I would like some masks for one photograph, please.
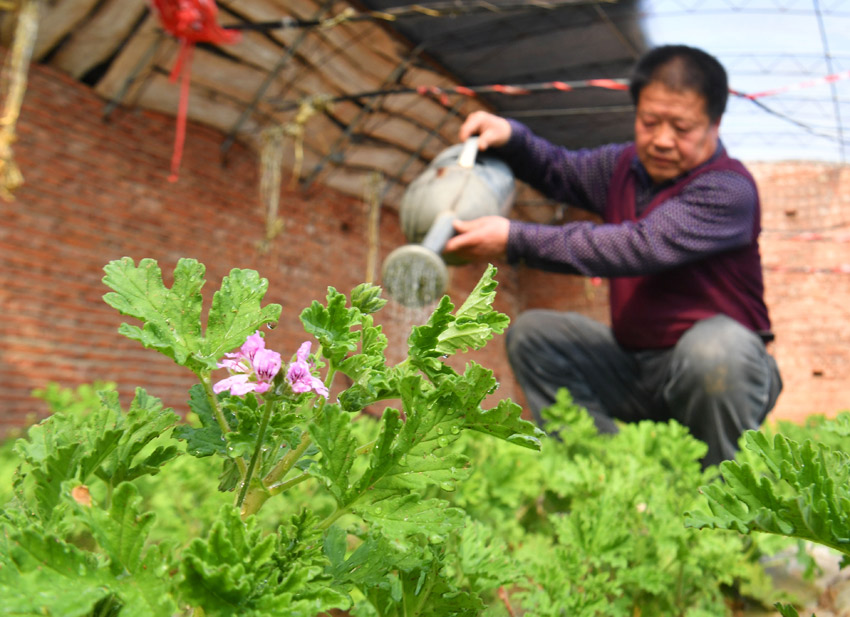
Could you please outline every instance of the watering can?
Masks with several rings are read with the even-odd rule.
[[[393,250],[385,259],[382,271],[382,284],[392,298],[405,306],[420,307],[429,304],[444,294],[448,284],[448,270],[442,253],[447,242],[455,233],[453,225],[455,220],[469,220],[490,215],[506,215],[512,205],[515,189],[514,177],[508,165],[496,157],[478,154],[478,137],[474,136],[464,142],[450,147],[438,154],[421,175],[408,186],[400,202],[400,222],[402,230],[409,243]]]

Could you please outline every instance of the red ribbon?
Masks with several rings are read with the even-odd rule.
[[[153,7],[158,14],[162,27],[180,41],[180,49],[169,79],[173,82],[182,76],[174,149],[171,164],[170,182],[176,181],[184,146],[189,93],[192,52],[195,44],[202,42],[214,44],[227,44],[236,42],[240,35],[239,31],[223,29],[216,20],[218,10],[214,0],[152,0]]]

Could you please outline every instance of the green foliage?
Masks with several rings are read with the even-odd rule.
[[[28,614],[97,615],[177,615],[186,610],[211,615],[311,615],[359,602],[355,610],[376,615],[476,615],[485,606],[478,593],[506,580],[504,560],[496,561],[485,530],[466,535],[466,514],[443,498],[468,474],[468,459],[457,447],[463,432],[484,433],[537,450],[542,432],[520,418],[519,407],[505,400],[489,411],[481,403],[497,386],[491,371],[471,362],[461,374],[444,363],[446,356],[480,347],[507,326],[507,317],[493,310],[495,268],[491,268],[457,312],[446,297],[426,326],[411,335],[409,358],[395,366],[386,364],[387,341],[373,315],[385,305],[378,287],[360,284],[347,297],[330,287],[325,304],[315,302],[301,314],[302,323],[321,345],[309,361],[314,375],[323,370],[327,388],[341,372],[352,382],[333,403],[311,392],[296,392],[281,371],[262,395],[213,394],[211,373],[224,353],[237,348],[263,324],[277,321],[281,308],[261,305],[268,283],[252,271],[234,270],[222,281],[203,324],[204,267],[192,259],[179,260],[169,289],[155,261],[124,259],[106,265],[107,304],[142,322],[140,326],[123,324],[118,331],[194,371],[201,382],[190,390],[190,416],[186,422],[141,389],[125,412],[114,389],[102,392],[96,404],[75,405],[61,389],[45,393],[59,408],[14,445],[19,460],[12,500],[0,517],[0,593],[13,613]],[[366,431],[357,412],[380,399],[400,401]],[[296,499],[272,499],[285,491]],[[459,561],[451,550],[464,547]]]
[[[132,480],[154,475],[176,454],[176,446],[159,444],[161,433],[177,422],[177,415],[139,389],[127,412],[122,411],[114,391],[103,391],[101,406],[82,416],[58,413],[28,431],[28,438],[16,441],[15,449],[22,460],[14,484],[14,497],[0,516],[0,578],[0,597],[4,598],[3,610],[10,614],[89,615],[95,607],[104,614],[120,610],[122,615],[167,615],[177,610],[167,582],[168,560],[161,547],[147,542],[154,515],[141,510],[141,499]],[[93,498],[102,506],[92,507]]]
[[[720,467],[725,482],[703,487],[706,507],[688,513],[687,525],[700,528],[733,529],[743,533],[757,531],[802,539],[822,544],[838,551],[844,555],[843,565],[847,564],[850,553],[850,453],[808,439],[800,443],[781,434],[771,437],[761,432],[750,431],[744,434],[745,447],[756,457],[757,463],[732,461],[722,463]],[[833,434],[838,441],[846,441],[847,413],[832,422],[824,424],[821,432]]]
[[[217,361],[225,353],[237,347],[262,324],[278,322],[281,311],[280,305],[270,305],[261,308],[260,303],[268,287],[268,281],[259,277],[255,271],[234,269],[223,279],[221,287],[214,295],[204,334],[201,320],[205,267],[193,259],[180,259],[173,274],[173,285],[169,289],[163,284],[161,269],[153,259],[142,259],[137,267],[132,259],[124,258],[110,263],[104,268],[106,275],[102,281],[114,291],[103,296],[106,302],[121,313],[144,322],[142,328],[123,323],[119,331],[124,335],[162,353],[197,373],[214,369]]]
[[[467,440],[466,451],[471,460],[471,474],[452,497],[457,505],[507,543],[514,573],[511,602],[530,616],[573,615],[582,617],[648,615],[727,615],[724,590],[735,587],[764,597],[768,581],[749,544],[735,533],[709,534],[684,527],[683,515],[697,500],[697,488],[712,478],[712,471],[703,471],[699,462],[706,448],[679,425],[647,423],[623,426],[617,435],[598,435],[591,418],[562,391],[555,406],[546,411],[550,432],[559,434],[559,439],[547,441],[541,453],[532,456],[519,449]]]

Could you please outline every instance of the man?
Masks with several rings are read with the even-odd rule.
[[[627,422],[676,419],[708,445],[704,466],[734,457],[741,432],[757,428],[774,405],[783,385],[775,361],[765,350],[771,328],[764,300],[759,246],[760,206],[755,182],[741,163],[728,157],[717,135],[728,92],[726,72],[716,59],[700,50],[679,45],[655,48],[636,63],[629,90],[636,106],[634,142],[576,151],[557,147],[531,133],[524,125],[482,111],[471,114],[460,129],[461,141],[477,133],[481,150],[489,149],[509,163],[516,176],[550,197],[600,215],[604,223],[578,222],[552,226],[513,221],[498,216],[456,222],[456,234],[445,250],[473,260],[506,257],[508,261],[555,272],[610,278],[610,328],[576,313],[530,310],[517,318],[507,334],[508,357],[537,422],[542,408],[553,403],[558,389],[566,386],[577,403],[587,408],[601,432],[616,431],[615,419]]]

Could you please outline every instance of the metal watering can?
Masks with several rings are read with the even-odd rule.
[[[432,302],[444,294],[448,284],[448,270],[441,254],[447,242],[455,233],[453,227],[454,220],[469,220],[490,215],[506,215],[512,206],[515,190],[514,177],[508,165],[496,157],[478,154],[478,136],[448,148],[435,157],[423,173],[407,187],[400,204],[400,220],[402,231],[410,244],[403,245],[390,253],[385,260],[382,271],[382,284],[392,298],[405,306],[420,307]]]

